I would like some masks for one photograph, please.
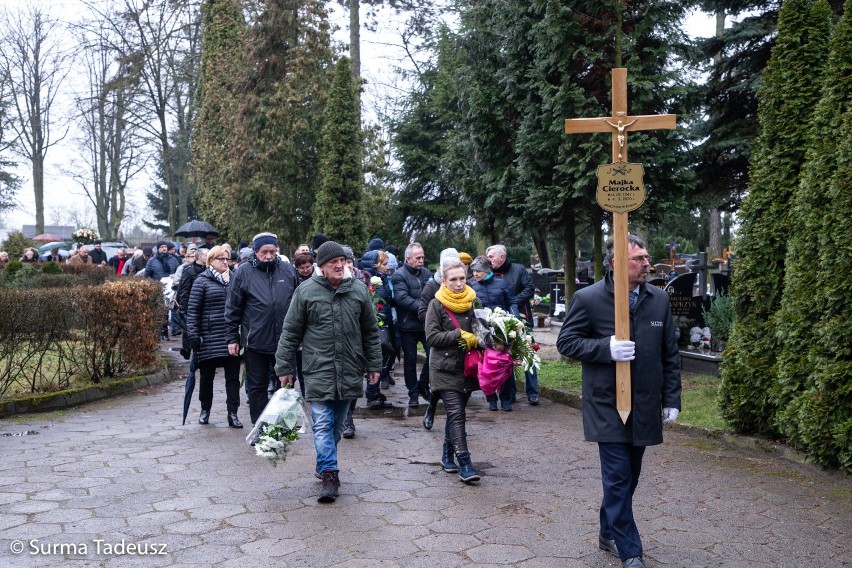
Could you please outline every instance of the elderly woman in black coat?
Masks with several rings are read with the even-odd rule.
[[[461,480],[467,482],[479,481],[480,477],[473,467],[467,444],[465,407],[473,391],[480,389],[476,378],[464,377],[464,361],[466,352],[477,347],[477,340],[472,328],[475,324],[474,305],[476,294],[466,283],[466,268],[461,262],[450,260],[442,266],[442,284],[427,308],[425,323],[426,339],[432,350],[429,363],[430,379],[433,392],[438,392],[446,410],[445,440],[443,445],[442,464],[446,472],[458,472]]]
[[[216,246],[209,251],[207,261],[209,268],[198,275],[192,286],[188,304],[187,317],[187,330],[192,348],[197,354],[200,372],[199,398],[202,409],[199,418],[199,424],[208,424],[213,395],[213,382],[216,368],[224,368],[228,425],[233,428],[243,428],[236,412],[240,404],[239,391],[239,375],[240,359],[229,354],[224,310],[230,275],[228,264],[231,258],[230,252],[224,247]]]

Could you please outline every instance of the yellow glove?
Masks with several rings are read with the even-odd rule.
[[[460,330],[461,334],[461,339],[465,342],[468,351],[475,349],[477,347],[478,343],[477,337],[472,333],[464,330]]]

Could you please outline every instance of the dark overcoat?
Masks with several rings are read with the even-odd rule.
[[[557,348],[562,355],[582,362],[582,390],[584,434],[587,441],[628,443],[639,446],[662,444],[662,408],[681,408],[681,385],[678,344],[667,293],[654,286],[640,285],[638,300],[630,316],[630,338],[636,344],[636,354],[631,366],[632,410],[626,424],[622,423],[616,408],[615,364],[610,356],[610,338],[614,333],[614,289],[612,277],[609,273],[606,278],[574,294],[558,337]]]
[[[227,336],[227,328],[224,313],[227,291],[227,286],[216,279],[208,269],[201,273],[193,283],[188,303],[187,318],[187,332],[191,340],[196,339],[201,339],[201,347],[197,352],[199,362],[229,356]]]

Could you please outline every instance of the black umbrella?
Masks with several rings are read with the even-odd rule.
[[[185,391],[183,409],[183,420],[182,424],[185,425],[186,418],[188,413],[195,386],[195,374],[189,372],[185,384]]]
[[[203,237],[209,234],[219,235],[219,231],[209,223],[198,220],[192,220],[179,227],[174,236],[179,237]]]

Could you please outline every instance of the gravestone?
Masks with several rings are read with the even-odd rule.
[[[668,280],[664,278],[657,277],[657,278],[648,279],[647,284],[650,285],[655,286],[661,289],[665,289],[666,285],[668,284]]]
[[[552,283],[550,287],[550,316],[552,317],[556,315],[556,310],[557,304],[565,305],[565,283],[563,282]],[[564,314],[564,310],[560,313]],[[567,309],[566,305],[565,309]]]
[[[694,271],[676,277],[669,281],[664,289],[668,293],[673,318],[684,318],[689,321],[687,329],[696,326],[705,327],[702,308],[709,309],[709,300],[705,302],[700,296],[693,296],[694,287],[698,276]]]
[[[714,294],[716,296],[723,294],[728,295],[729,291],[728,291],[730,284],[730,276],[725,273],[712,273],[712,279]]]

